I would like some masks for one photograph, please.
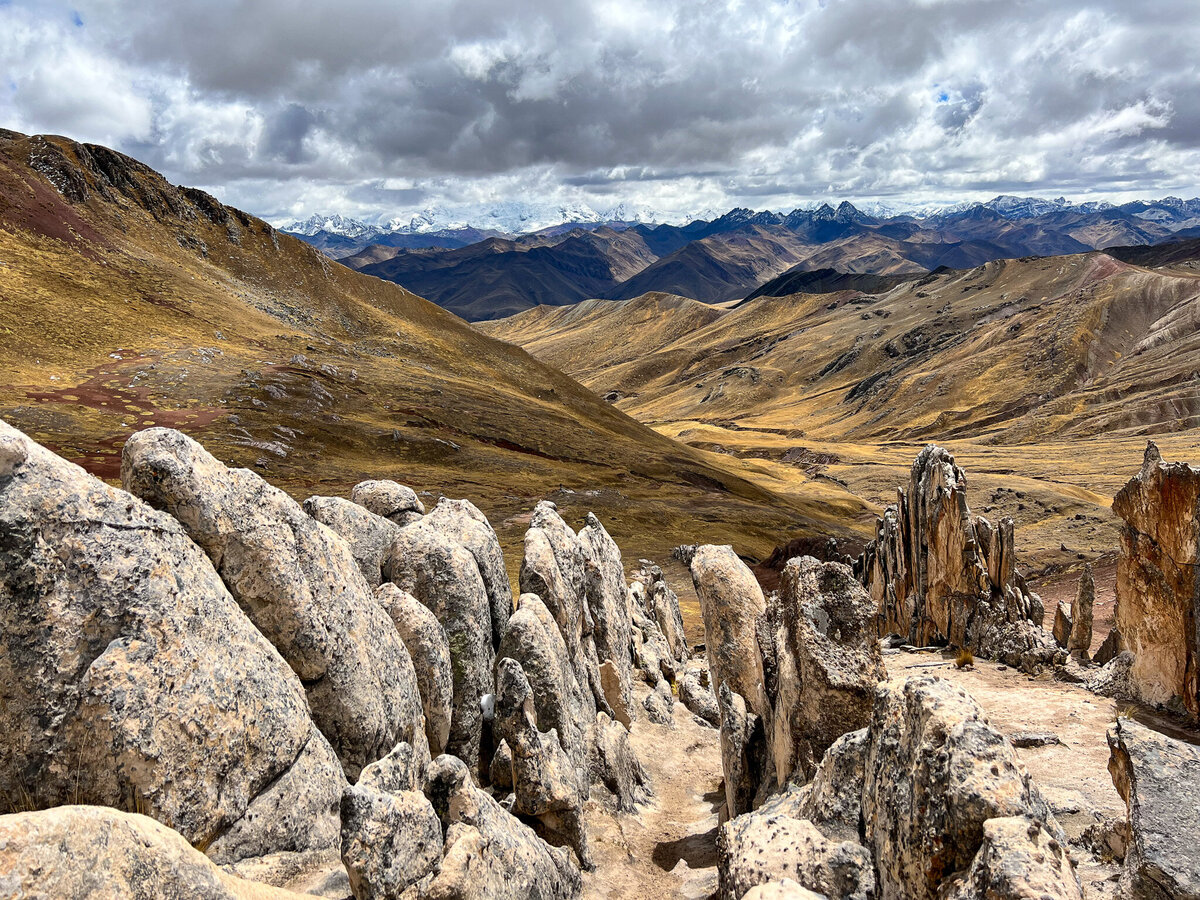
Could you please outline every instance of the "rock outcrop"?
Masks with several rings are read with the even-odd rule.
[[[513,609],[512,593],[499,541],[489,522],[480,510],[467,500],[453,500],[444,497],[426,517],[424,521],[458,542],[474,557],[488,597],[493,648],[497,648]]]
[[[966,501],[966,477],[948,451],[930,444],[919,454],[912,468],[908,491],[899,490],[897,503],[888,507],[876,524],[876,535],[856,565],[879,610],[879,634],[898,633],[915,645],[945,642],[972,650],[975,654],[1031,669],[1061,661],[1065,655],[1058,650],[1052,636],[1041,628],[1043,609],[1040,599],[1028,589],[1016,568],[1012,519],[1004,519],[993,526],[987,519],[972,516]]]
[[[1039,822],[1021,816],[989,819],[983,824],[983,842],[969,870],[944,896],[949,900],[1080,900],[1085,896],[1073,870],[1067,848]]]
[[[588,513],[585,526],[578,534],[583,563],[583,581],[587,608],[592,624],[592,639],[599,665],[610,664],[616,676],[620,702],[626,712],[626,719],[633,704],[632,689],[631,624],[621,552],[596,515]],[[616,708],[606,701],[616,716]]]
[[[443,844],[441,823],[425,795],[417,790],[385,791],[359,784],[346,789],[341,802],[342,835],[341,854],[356,900],[396,900],[408,888],[430,874],[441,860]]]
[[[74,801],[145,811],[225,863],[253,855],[333,847],[337,841],[337,802],[345,781],[333,751],[312,723],[301,682],[240,609],[208,560],[177,521],[121,490],[107,486],[0,421],[0,740],[0,790],[11,807],[47,807]]]
[[[705,723],[714,727],[719,727],[720,713],[716,698],[712,690],[707,664],[703,660],[697,659],[688,662],[678,683],[679,700],[687,709]]]
[[[529,828],[503,809],[490,795],[473,785],[465,763],[455,757],[444,755],[434,760],[427,769],[425,791],[440,819],[445,837],[443,855],[435,875],[420,891],[426,900],[524,900],[535,897],[545,900],[570,900],[581,893],[581,877],[567,850],[548,846]]]
[[[381,585],[375,592],[375,597],[389,615],[409,652],[413,662],[425,720],[425,731],[431,755],[440,755],[446,748],[449,738],[454,706],[453,670],[448,639],[445,631],[432,611],[410,594],[389,582]]]
[[[1197,632],[1200,594],[1200,469],[1181,463],[1164,463],[1156,445],[1149,443],[1140,472],[1114,498],[1112,511],[1124,521],[1120,531],[1121,548],[1117,568],[1115,627],[1119,630],[1124,649],[1134,653],[1132,679],[1138,698],[1149,704],[1173,707],[1194,719],[1200,717],[1200,637]]]
[[[0,890],[5,896],[37,900],[59,900],[63,898],[88,898],[92,900],[158,900],[162,898],[187,898],[191,900],[300,900],[302,895],[239,878],[223,871],[175,831],[150,818],[103,807],[72,805],[41,811],[0,816]]]
[[[369,587],[378,588],[382,580],[381,573],[384,555],[394,539],[399,528],[396,524],[370,512],[363,507],[351,501],[336,497],[313,496],[304,501],[303,508],[307,514],[339,535],[348,545]]]
[[[763,775],[768,757],[767,736],[770,732],[771,705],[766,690],[761,647],[757,628],[767,609],[763,593],[750,569],[738,558],[731,547],[706,545],[695,550],[690,563],[693,580],[699,598],[704,624],[708,667],[718,701],[727,808],[731,817],[752,809],[755,797],[764,785]]]
[[[1087,660],[1089,656],[1093,635],[1095,589],[1093,573],[1090,565],[1085,565],[1081,576],[1072,608],[1072,626],[1067,645],[1068,652]]]
[[[1196,836],[1200,831],[1200,748],[1163,735],[1127,718],[1120,718],[1107,732],[1110,751],[1109,769],[1114,784],[1127,805],[1130,840],[1126,851],[1123,884],[1125,895],[1137,900],[1184,899],[1200,898],[1200,858],[1196,846]]]
[[[348,546],[334,532],[310,518],[295,501],[247,469],[229,469],[190,438],[170,429],[154,428],[131,435],[122,452],[122,480],[127,490],[178,519],[189,535],[209,555],[226,586],[258,630],[272,642],[305,685],[313,719],[334,748],[349,776],[355,778],[363,765],[386,754],[399,741],[424,744],[420,702],[411,660],[392,622],[376,602]]]
[[[775,667],[771,744],[776,775],[780,782],[810,780],[827,749],[844,734],[862,728],[869,722],[877,684],[887,678],[875,629],[876,608],[866,590],[855,580],[849,567],[839,563],[822,563],[809,556],[788,561],[782,574],[779,593],[769,600],[768,620],[772,623]]]
[[[482,759],[483,711],[481,705],[484,696],[492,692],[494,655],[491,637],[490,605],[485,587],[474,558],[462,545],[436,528],[420,521],[400,529],[384,560],[384,575],[387,580],[413,596],[432,612],[446,632],[452,666],[453,708],[447,751],[465,761],[476,772],[484,772],[490,759]]]
[[[365,508],[374,514],[389,520],[399,526],[405,526],[421,518],[425,512],[425,507],[411,488],[390,480],[369,480],[357,484],[351,491],[351,501]]]

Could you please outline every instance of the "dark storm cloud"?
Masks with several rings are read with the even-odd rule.
[[[91,0],[69,6],[16,1],[0,7],[0,61],[7,69],[0,111],[9,127],[61,131],[135,150],[175,180],[217,188],[235,202],[272,217],[327,211],[393,213],[421,204],[468,205],[510,196],[600,202],[623,198],[667,209],[730,205],[744,198],[775,206],[835,195],[921,200],[999,192],[1134,191],[1149,194],[1191,188],[1200,155],[1200,113],[1192,99],[1200,62],[1200,14],[1193,0],[1133,4],[1123,0],[827,0],[823,2],[527,2],[342,0],[301,4],[282,0],[181,0],[160,4]]]

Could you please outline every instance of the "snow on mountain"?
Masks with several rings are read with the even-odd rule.
[[[290,232],[307,236],[312,236],[322,232],[344,236],[351,239],[357,239],[375,233],[375,229],[358,220],[338,215],[321,215],[317,214],[303,221],[296,221],[283,226],[283,230]]]

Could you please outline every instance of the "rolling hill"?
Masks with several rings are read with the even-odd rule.
[[[104,147],[4,131],[0,141],[0,417],[103,478],[116,478],[121,446],[129,433],[153,424],[181,428],[228,462],[252,467],[299,498],[313,493],[342,494],[363,477],[393,477],[422,490],[472,498],[496,522],[507,550],[518,553],[523,520],[538,498],[552,497],[570,518],[594,509],[634,553],[663,555],[675,542],[736,539],[750,553],[768,552],[782,534],[815,528],[841,530],[865,509],[845,492],[807,499],[776,494],[739,473],[740,464],[660,436],[519,348],[485,337],[454,316],[408,291],[333,263],[310,246],[197,190],[174,187],[150,168]]]

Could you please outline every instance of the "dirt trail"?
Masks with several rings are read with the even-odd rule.
[[[703,900],[714,895],[717,886],[716,847],[718,812],[724,800],[718,730],[699,724],[680,702],[674,706],[674,729],[649,723],[640,705],[649,688],[639,684],[634,691],[640,715],[631,730],[631,740],[638,757],[650,775],[655,793],[653,800],[633,814],[615,816],[592,801],[588,827],[598,871],[584,875],[584,900],[607,898],[636,898],[640,900],[664,900],[668,898]]]

